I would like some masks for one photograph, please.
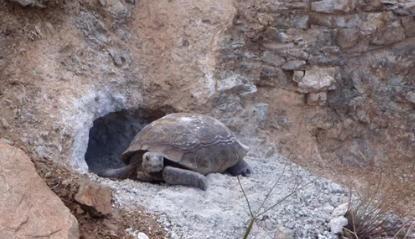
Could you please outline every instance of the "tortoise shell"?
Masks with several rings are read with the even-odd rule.
[[[143,153],[148,151],[155,152],[162,154],[166,159],[178,164],[183,167],[204,174],[216,172],[220,173],[242,160],[248,151],[248,147],[239,142],[235,136],[225,125],[215,118],[205,115],[189,113],[174,113],[165,116],[144,127],[135,137],[128,148],[122,155],[121,159],[128,164],[132,155],[136,153]]]

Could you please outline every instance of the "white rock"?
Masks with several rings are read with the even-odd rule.
[[[301,81],[301,80],[305,75],[305,71],[301,70],[297,70],[299,71],[294,71],[293,78],[293,80],[297,82]]]
[[[118,0],[108,0],[106,6],[106,10],[115,17],[118,18],[126,17],[129,14],[128,11],[127,7],[124,5],[122,1]]]
[[[126,231],[129,234],[133,237],[137,239],[149,239],[149,238],[145,233],[141,232],[138,231],[131,228],[127,228]]]
[[[274,235],[274,239],[291,239],[295,238],[293,233],[292,230],[290,230],[280,225],[279,225],[276,230]]]
[[[332,215],[334,217],[340,217],[345,215],[349,207],[349,204],[348,203],[344,203],[338,206],[333,210]]]
[[[5,118],[0,118],[0,126],[4,128],[4,129],[8,129],[10,126],[10,125]]]
[[[327,202],[323,205],[322,210],[328,213],[332,213],[332,212],[334,209],[335,208],[331,205],[329,205],[331,204]]]
[[[335,193],[339,193],[344,192],[344,187],[343,189],[340,185],[336,184],[332,183],[334,184],[330,184],[328,187],[330,192]]]
[[[307,93],[314,92],[318,92],[335,89],[334,82],[335,84],[336,68],[334,67],[313,67],[305,71],[295,71],[294,73],[293,80],[297,82],[299,87],[301,91]]]
[[[242,95],[244,95],[254,93],[257,91],[256,86],[251,82],[247,79],[239,75],[235,74],[218,81],[217,86],[217,91],[222,92],[230,90],[236,91]]]
[[[292,60],[287,62],[281,67],[285,70],[298,70],[304,68],[305,64],[306,66],[306,61],[302,60]]]
[[[271,51],[265,51],[263,54],[262,58],[264,62],[270,64],[274,66],[279,66],[284,63],[284,58],[276,54]]]
[[[149,238],[145,233],[141,232],[140,231],[137,235],[137,239],[149,239]]]
[[[326,13],[343,12],[349,12],[354,9],[354,4],[353,0],[323,0],[311,3],[311,8],[313,11]]]
[[[410,91],[412,92],[408,92],[406,95],[406,99],[410,102],[414,104],[415,104],[415,91]]]
[[[11,0],[9,1],[15,2],[19,4],[24,7],[30,6],[35,7],[44,7],[44,3],[48,2],[46,1],[48,0]]]
[[[331,232],[337,234],[342,232],[344,225],[345,227],[348,223],[348,221],[345,217],[341,216],[339,217],[337,217],[330,220],[329,225]]]
[[[325,92],[319,92],[315,93],[310,93],[308,94],[306,100],[307,98],[307,104],[310,105],[324,105],[326,103],[327,99],[327,93]]]

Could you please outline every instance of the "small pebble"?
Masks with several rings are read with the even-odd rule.
[[[149,239],[149,238],[145,233],[141,232],[140,231],[137,235],[137,239]]]

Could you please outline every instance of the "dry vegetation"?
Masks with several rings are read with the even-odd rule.
[[[362,196],[376,189],[378,197],[382,197],[389,209],[401,217],[410,216],[415,218],[415,159],[412,162],[399,160],[394,161],[390,160],[386,160],[377,164],[373,163],[363,167],[347,165],[338,161],[333,161],[329,163],[323,161],[319,162],[307,162],[299,160],[296,158],[290,158],[295,162],[305,167],[310,169],[315,173],[331,179],[343,185],[353,189],[357,193]],[[376,162],[373,160],[364,159],[367,161]]]
[[[388,238],[399,238],[404,239],[413,238],[414,232],[415,221],[411,211],[402,207],[396,208],[396,202],[411,198],[413,193],[408,191],[412,186],[389,180],[391,175],[385,177],[383,173],[379,173],[370,179],[370,183],[356,191],[356,197],[350,198],[349,208],[346,216],[348,219],[349,223],[344,230],[346,238],[355,239]]]
[[[237,176],[238,183],[243,194],[249,213],[250,218],[247,225],[245,232],[242,238],[244,239],[248,239],[254,225],[259,218],[269,212],[273,209],[277,207],[283,202],[303,189],[314,181],[304,182],[302,181],[299,176],[295,176],[293,181],[291,186],[291,190],[287,194],[283,195],[275,202],[273,202],[268,206],[270,197],[280,183],[281,180],[287,168],[286,164],[281,174],[277,177],[275,181],[264,196],[264,197],[259,207],[255,209],[252,207],[249,199],[239,178]],[[288,168],[295,175],[295,173],[291,167]],[[290,185],[285,185],[288,187]]]

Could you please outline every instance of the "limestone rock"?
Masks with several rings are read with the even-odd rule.
[[[135,230],[131,229],[133,228],[129,228],[126,230],[129,235],[131,235],[132,238],[139,239],[149,239],[149,238],[145,233]]]
[[[274,53],[270,51],[265,51],[263,54],[262,58],[264,62],[274,66],[279,66],[285,62],[284,58],[281,57]]]
[[[26,154],[22,151],[12,146],[0,143],[0,225],[0,238],[40,238],[63,239],[75,239],[79,238],[79,232],[77,220],[75,218],[56,195],[51,191],[43,180],[38,176],[32,163]]]
[[[346,13],[352,11],[354,8],[354,1],[352,0],[320,0],[322,1],[312,2],[311,5],[311,9],[316,12],[329,13],[342,12]]]
[[[87,181],[83,181],[80,186],[79,190],[75,196],[75,200],[89,209],[92,210],[92,213],[98,216],[103,215],[109,215],[112,211],[112,192],[111,188],[104,186],[98,184],[93,182]]]
[[[334,88],[335,79],[336,73],[336,68],[332,67],[317,67],[315,66],[303,72],[301,71],[295,71],[294,73],[293,80],[297,82],[299,87],[300,91],[307,93],[314,92],[319,92],[329,90]]]
[[[348,220],[345,217],[341,216],[340,217],[336,217],[330,220],[329,225],[331,232],[337,234],[341,233],[343,229],[343,227],[347,225],[348,224]]]
[[[403,17],[401,21],[403,26],[405,30],[405,35],[406,33],[407,37],[415,37],[415,20],[413,16],[406,16],[408,17]]]
[[[13,142],[9,140],[4,138],[0,138],[0,144],[4,144],[11,145],[11,147],[14,143]]]
[[[285,70],[297,70],[301,69],[305,66],[306,62],[307,61],[301,60],[292,60],[287,62],[281,67]]]
[[[307,94],[307,98],[306,98],[308,106],[309,105],[321,105],[321,106],[326,104],[327,98],[327,93],[325,92],[318,92],[316,93],[311,93]]]
[[[378,45],[385,45],[401,41],[401,40],[405,39],[405,33],[403,28],[400,22],[399,21],[395,21],[390,24],[382,31],[378,33],[372,41],[373,44]]]
[[[268,117],[269,105],[266,103],[258,103],[254,105],[252,110],[253,119],[254,117],[257,122],[257,126],[258,125],[261,127],[263,127],[268,119]]]
[[[123,3],[122,1],[118,0],[106,0],[104,4],[104,6],[109,13],[114,16],[115,19],[120,19],[128,17],[129,13],[128,9],[127,8]]]
[[[415,91],[411,91],[406,94],[406,99],[413,104],[415,104]]]
[[[260,76],[257,82],[255,82],[255,85],[261,87],[275,87],[279,85],[286,85],[288,81],[286,73],[281,69],[276,67],[270,67],[264,66],[260,72]]]
[[[140,232],[139,234],[138,232],[137,239],[149,239],[149,237],[144,233]]]
[[[127,53],[123,52],[120,50],[112,48],[113,49],[109,49],[109,54],[111,57],[113,61],[114,65],[118,66],[119,67],[126,65],[128,65],[129,61],[129,58]]]
[[[362,20],[358,23],[357,27],[361,30],[363,34],[374,34],[385,27],[385,23],[392,22],[393,20],[393,16],[394,15],[389,12],[375,12],[371,13],[368,13],[364,15],[359,19]]]
[[[293,239],[295,238],[294,233],[290,230],[280,225],[281,226],[278,226],[276,231],[274,235],[274,239]]]
[[[385,4],[389,10],[390,10],[399,15],[414,16],[415,14],[415,2],[411,0],[407,1],[387,0],[381,0],[383,4]]]
[[[333,210],[332,215],[334,217],[338,217],[346,215],[347,211],[348,211],[349,205],[348,203],[343,203],[338,206]]]
[[[18,3],[19,4],[24,7],[29,7],[27,6],[36,7],[41,7],[41,8],[45,6],[44,4],[49,0],[9,0],[9,1]]]
[[[0,127],[2,127],[6,129],[10,127],[10,125],[5,118],[0,118]]]
[[[221,80],[217,83],[217,89],[219,92],[232,91],[242,95],[251,94],[255,92],[257,90],[255,85],[247,79],[245,77],[241,77],[240,75],[235,74],[227,77]]]
[[[357,45],[358,42],[360,38],[360,33],[358,29],[354,29],[347,28],[343,29],[339,29],[336,36],[336,43],[342,48],[350,48]]]
[[[365,11],[369,12],[372,11],[378,11],[382,10],[383,5],[381,1],[382,0],[358,0],[358,4],[357,2],[358,7]]]

